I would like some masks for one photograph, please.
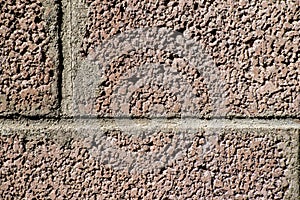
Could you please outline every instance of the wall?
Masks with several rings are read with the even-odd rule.
[[[299,1],[105,1],[65,0],[59,1],[17,0],[13,1],[0,1],[0,64],[0,153],[0,196],[4,199],[126,199],[132,198],[157,199],[295,199],[299,196],[299,171],[300,62],[299,58],[300,22]]]

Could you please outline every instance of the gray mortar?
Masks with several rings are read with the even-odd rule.
[[[62,38],[63,45],[64,63],[64,70],[62,76],[63,76],[62,99],[62,110],[61,115],[65,117],[69,116],[73,116],[73,82],[75,74],[75,70],[77,66],[79,50],[77,47],[80,45],[83,40],[83,36],[86,30],[85,26],[87,22],[87,12],[88,8],[84,2],[80,0],[76,0],[68,1],[63,0],[62,5],[64,13],[63,17],[62,32],[63,37]]]

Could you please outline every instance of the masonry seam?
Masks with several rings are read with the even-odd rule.
[[[62,34],[63,16],[62,4],[61,0],[57,0],[56,3],[58,7],[57,8],[57,26],[58,37],[57,41],[58,45],[58,63],[57,82],[57,89],[58,95],[57,93],[58,109],[58,114],[59,116],[61,112],[62,100],[62,83],[63,79],[62,75],[64,68],[64,60],[63,49]],[[42,116],[34,116],[36,117],[30,117],[34,119],[36,118],[38,119]]]

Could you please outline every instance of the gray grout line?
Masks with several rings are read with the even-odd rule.
[[[142,129],[187,129],[210,128],[215,128],[220,129],[220,128],[243,129],[260,129],[258,128],[267,129],[300,129],[300,123],[295,120],[290,120],[286,119],[282,120],[272,120],[250,119],[232,119],[234,120],[224,119],[203,120],[199,119],[153,119],[149,120],[145,119],[77,119],[47,120],[30,120],[24,119],[20,120],[6,119],[0,119],[0,130],[38,130],[42,129],[46,130],[71,129],[118,129],[139,130]]]

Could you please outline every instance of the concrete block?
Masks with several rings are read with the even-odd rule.
[[[1,2],[0,11],[0,101],[0,115],[5,116],[13,114],[31,116],[54,114],[54,109],[58,107],[58,76],[59,72],[58,39],[58,2],[50,0],[42,1],[37,0],[23,1],[18,0],[14,1],[9,0]]]
[[[63,199],[67,198],[126,199],[134,198],[151,199],[189,199],[297,199],[299,192],[298,168],[299,164],[299,124],[291,122],[249,121],[224,121],[220,120],[213,123],[209,121],[199,121],[189,122],[189,130],[183,127],[176,121],[148,123],[144,121],[130,125],[122,126],[112,126],[112,122],[104,121],[60,121],[34,122],[30,121],[10,122],[1,122],[0,137],[0,195],[3,199],[17,198],[40,198]],[[122,157],[125,153],[136,155],[130,159]],[[155,162],[162,164],[156,166]],[[184,138],[179,136],[188,136]]]
[[[253,3],[242,1],[227,3],[223,1],[206,2],[184,1],[175,2],[161,1],[142,2],[138,1],[82,1],[76,0],[71,2],[72,30],[71,36],[72,50],[72,65],[69,70],[74,74],[65,82],[73,82],[72,88],[67,89],[65,113],[86,114],[91,114],[103,117],[156,117],[189,116],[205,117],[209,116],[268,117],[294,117],[300,115],[299,75],[300,71],[299,49],[299,4],[292,1],[261,2]]]

